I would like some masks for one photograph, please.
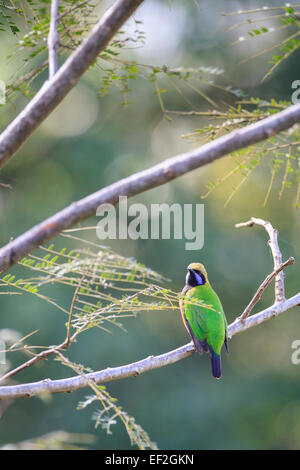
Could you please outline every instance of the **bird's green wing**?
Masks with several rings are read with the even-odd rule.
[[[224,342],[225,348],[227,353],[229,353],[229,349],[228,340],[229,340],[228,335],[228,325],[227,320],[225,314],[223,314],[225,326],[225,338]]]
[[[206,311],[205,307],[203,307],[192,302],[187,299],[184,303],[184,310],[186,319],[194,335],[198,341],[204,341],[207,335],[208,331],[207,320],[205,315]]]
[[[184,300],[184,311],[187,323],[189,324],[190,333],[194,341],[195,337],[197,341],[205,351],[209,345],[215,352],[219,352],[225,340],[225,346],[227,346],[226,342],[227,334],[226,332],[227,328],[226,320],[220,300],[217,295],[210,286],[201,286],[201,292],[197,287],[189,290]]]

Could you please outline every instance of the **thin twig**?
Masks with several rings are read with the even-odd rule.
[[[290,166],[291,162],[290,160],[291,156],[291,145],[289,148],[289,152],[286,157],[287,157],[286,162],[285,169],[282,181],[281,188],[278,197],[279,201],[280,200],[283,194],[285,187],[286,189],[287,180],[289,173]]]
[[[48,60],[45,60],[31,71],[24,75],[18,80],[10,85],[9,86],[7,90],[7,96],[8,96],[14,91],[19,88],[22,84],[35,78],[35,76],[39,74],[44,69],[48,66]]]
[[[64,342],[64,347],[61,349],[66,349],[69,345],[71,341],[75,339],[76,333],[75,333],[71,339],[71,329],[73,313],[75,304],[79,291],[84,280],[86,276],[85,272],[79,281],[79,282],[75,290],[72,300],[69,313],[69,317],[67,325],[67,333],[66,338]]]
[[[59,36],[57,30],[58,22],[59,4],[59,0],[51,0],[50,24],[47,45],[48,45],[49,69],[49,81],[53,78],[58,68],[58,58]]]
[[[262,219],[252,217],[249,221],[235,225],[236,228],[251,227],[256,224],[264,227],[270,237],[268,243],[270,247],[272,254],[274,262],[274,270],[277,270],[282,264],[282,256],[279,248],[278,241],[278,231],[272,227],[271,223],[266,221]],[[284,275],[282,270],[278,272],[275,281],[275,303],[285,302]]]
[[[249,315],[253,309],[260,299],[264,291],[269,285],[272,281],[279,273],[281,271],[286,267],[290,265],[294,264],[295,261],[293,257],[290,257],[286,262],[282,264],[275,270],[270,274],[269,274],[260,286],[240,317],[239,316],[239,320],[244,321]]]
[[[9,379],[15,375],[32,366],[38,363],[41,359],[45,359],[46,358],[50,355],[55,353],[56,349],[58,349],[58,347],[54,347],[47,349],[36,355],[32,358],[19,366],[16,368],[8,372],[0,378],[0,382],[4,382]]]
[[[80,3],[76,4],[71,8],[60,15],[58,18],[59,21],[65,17],[65,16],[69,15],[74,11],[77,9],[81,8],[81,7],[90,2],[90,0],[85,0]]]
[[[57,354],[61,350],[66,350],[75,339],[77,335],[77,331],[71,337],[71,326],[73,313],[76,300],[79,291],[83,281],[86,276],[86,272],[80,280],[75,290],[70,307],[68,320],[67,325],[67,330],[66,337],[62,343],[57,346],[53,346],[43,351],[36,355],[32,358],[14,369],[8,372],[0,378],[0,383],[5,381],[21,372],[22,371],[34,365],[40,361],[40,360],[44,359],[53,354]]]

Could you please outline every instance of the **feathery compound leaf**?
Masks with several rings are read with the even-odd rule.
[[[240,62],[242,63],[268,53],[276,48],[280,52],[273,55],[269,61],[272,66],[262,79],[264,80],[273,73],[276,68],[293,53],[300,48],[300,41],[297,39],[300,35],[299,27],[300,25],[300,4],[289,5],[289,4],[279,6],[258,8],[253,10],[242,10],[229,14],[224,14],[224,16],[244,16],[242,21],[231,26],[229,32],[240,28],[243,32],[236,41],[232,42],[233,45],[249,41],[258,40],[262,35],[267,36],[271,35],[272,39],[275,32],[283,31],[286,35],[279,43],[271,44],[250,56]],[[257,25],[250,30],[246,30],[250,23]]]

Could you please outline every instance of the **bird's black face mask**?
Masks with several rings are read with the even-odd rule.
[[[186,284],[190,286],[190,287],[194,287],[202,285],[204,285],[206,282],[205,276],[198,270],[193,270],[195,269],[188,268],[188,271],[186,277]]]

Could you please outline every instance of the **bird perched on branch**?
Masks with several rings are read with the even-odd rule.
[[[222,376],[221,363],[221,349],[224,343],[228,354],[228,330],[226,318],[220,300],[208,281],[207,273],[204,267],[201,263],[192,263],[187,267],[186,284],[182,292],[182,296],[180,300],[180,308],[183,322],[191,337],[197,351],[201,354],[203,351],[210,354],[211,358],[211,368],[213,377],[219,378]]]

